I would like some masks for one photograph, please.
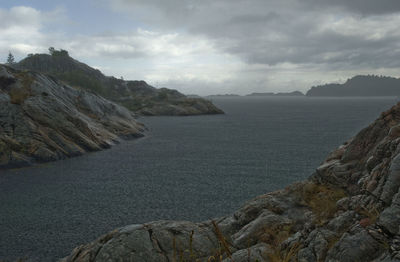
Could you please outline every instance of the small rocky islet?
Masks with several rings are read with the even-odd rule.
[[[400,103],[382,113],[379,118],[348,141],[329,154],[326,159],[306,181],[295,183],[281,190],[263,195],[252,200],[230,215],[212,220],[196,223],[185,221],[159,221],[127,226],[117,229],[102,236],[90,243],[75,248],[68,257],[60,260],[64,262],[81,261],[232,261],[240,262],[255,261],[298,261],[302,262],[333,261],[347,262],[362,261],[391,262],[400,260]]]

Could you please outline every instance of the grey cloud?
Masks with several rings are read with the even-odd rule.
[[[310,8],[314,8],[318,9],[323,8],[329,8],[334,7],[349,11],[366,15],[379,15],[389,13],[395,13],[400,11],[400,1],[396,0],[303,0],[306,5]]]
[[[250,14],[240,15],[233,17],[229,20],[230,23],[239,24],[256,24],[261,22],[262,23],[267,23],[274,20],[279,19],[279,15],[275,12],[270,12],[267,14],[263,15],[252,15]]]
[[[400,21],[400,19],[391,21],[400,15],[393,13],[400,12],[400,1],[396,0],[334,0],[291,0],[283,1],[273,0],[269,1],[261,0],[231,0],[199,1],[189,0],[151,1],[137,0],[133,1],[121,0],[115,0],[118,4],[127,7],[134,5],[135,7],[146,6],[157,10],[152,17],[148,22],[152,26],[169,30],[175,30],[181,28],[192,34],[200,34],[214,41],[215,47],[223,51],[241,57],[245,62],[273,65],[287,62],[297,64],[325,64],[334,68],[340,66],[352,67],[357,66],[368,68],[393,67],[399,66],[400,57],[398,52],[392,50],[399,50],[400,35],[396,32],[382,31],[377,39],[371,39],[370,35],[376,31],[385,30],[391,23]],[[344,18],[352,18],[357,22],[357,26],[354,30],[343,24],[335,31],[331,28],[335,21]],[[360,34],[359,30],[365,30],[365,35]],[[368,28],[372,23],[376,28]],[[321,28],[321,24],[325,24],[327,28]]]

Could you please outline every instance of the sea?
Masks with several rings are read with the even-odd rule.
[[[124,141],[110,149],[60,161],[37,165],[32,167],[0,171],[0,260],[13,260],[24,257],[28,261],[53,261],[68,255],[74,247],[91,241],[113,229],[127,225],[159,220],[180,220],[201,221],[228,215],[256,196],[280,189],[294,182],[307,179],[330,152],[355,135],[398,101],[397,97],[344,98],[275,97],[219,97],[211,100],[226,113],[222,115],[144,117],[137,119],[147,126],[146,137],[134,140]]]

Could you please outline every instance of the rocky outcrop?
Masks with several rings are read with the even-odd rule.
[[[102,74],[102,72],[76,60],[69,56],[67,51],[63,50],[59,51],[53,50],[52,55],[42,54],[31,55],[12,66],[19,69],[27,69],[49,75],[77,88],[96,93],[139,114],[148,115],[188,115],[211,114],[223,114],[223,111],[218,108],[209,101],[202,98],[189,98],[177,91],[172,89],[162,88],[156,88],[149,85],[144,81],[127,81],[113,77],[108,77]]]
[[[71,254],[61,261],[191,261],[300,261],[304,262],[333,261],[349,262],[360,261],[400,261],[400,103],[380,116],[377,120],[352,139],[333,151],[309,179],[289,186],[285,189],[260,196],[249,202],[233,214],[225,217],[199,223],[168,221],[153,222],[140,225],[133,225],[118,229],[101,237],[93,242],[76,248]]]
[[[35,72],[21,71],[0,65],[0,168],[17,167],[30,165],[36,162],[45,162],[80,155],[86,152],[100,150],[111,146],[122,138],[126,139],[142,136],[144,126],[137,122],[133,113],[126,109],[97,95],[65,85],[55,79]]]

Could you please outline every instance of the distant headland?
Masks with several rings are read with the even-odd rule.
[[[358,96],[400,96],[400,79],[392,77],[383,76],[367,75],[357,75],[352,78],[348,79],[345,83],[341,84],[334,83],[316,86],[313,86],[306,94],[306,96],[324,96],[335,97]]]

